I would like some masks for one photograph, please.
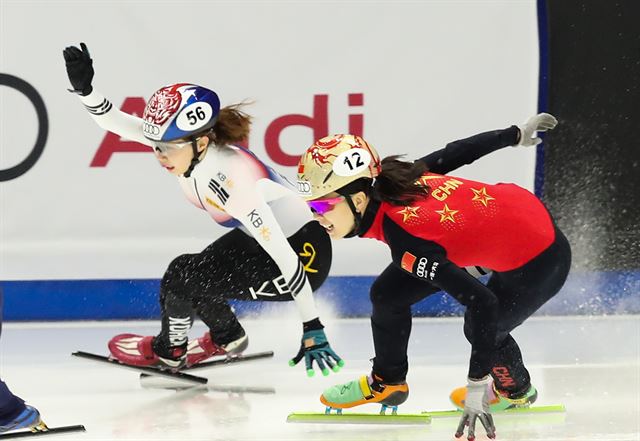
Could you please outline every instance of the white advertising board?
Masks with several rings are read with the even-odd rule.
[[[298,2],[29,1],[0,0],[0,72],[28,81],[42,97],[48,116],[48,135],[43,153],[28,172],[0,183],[0,280],[159,278],[173,256],[199,251],[226,231],[185,200],[175,179],[160,167],[150,152],[121,152],[136,147],[98,129],[76,97],[70,93],[62,55],[63,47],[85,41],[94,59],[94,86],[120,108],[140,113],[145,101],[158,87],[175,82],[196,82],[219,92],[223,106],[245,100],[254,102],[246,110],[255,118],[248,147],[281,174],[295,177],[294,159],[317,137],[340,132],[359,132],[385,156],[404,152],[411,160],[443,147],[449,141],[523,122],[536,112],[538,91],[538,48],[535,1]],[[26,159],[35,144],[39,125],[34,108],[24,94],[0,84],[0,170],[6,170]],[[533,190],[536,149],[507,148],[451,174],[489,182],[513,182]],[[388,264],[389,253],[381,243],[352,239],[335,243],[332,275],[374,275]]]

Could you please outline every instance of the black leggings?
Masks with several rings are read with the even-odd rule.
[[[516,394],[529,387],[530,377],[524,365],[519,347],[510,333],[558,292],[566,280],[571,262],[570,244],[560,230],[556,228],[556,239],[545,251],[520,268],[505,272],[493,272],[486,286],[497,296],[499,303],[496,348],[494,355],[492,375],[499,389]],[[375,351],[373,371],[388,382],[404,382],[408,369],[407,348],[411,327],[411,305],[440,290],[436,287],[420,279],[415,278],[391,264],[376,280],[372,286],[370,295],[373,306],[371,321]],[[474,338],[471,324],[474,319],[468,312],[465,316],[464,330],[467,340],[473,344]]]
[[[156,348],[166,348],[183,345],[187,341],[175,341],[176,328],[183,337],[185,328],[191,327],[194,312],[208,327],[216,344],[224,345],[245,334],[227,299],[266,301],[289,301],[294,299],[286,287],[286,281],[275,262],[256,240],[239,229],[235,229],[221,237],[198,254],[184,254],[173,260],[162,278],[160,298],[162,313],[162,331],[156,339]],[[287,239],[300,258],[311,286],[314,291],[324,282],[328,275],[332,257],[331,241],[324,228],[312,220]]]

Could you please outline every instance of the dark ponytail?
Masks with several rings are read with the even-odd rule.
[[[429,187],[418,182],[419,178],[427,171],[427,165],[420,161],[410,162],[398,160],[403,155],[395,155],[384,158],[381,162],[382,171],[375,181],[372,191],[372,196],[382,201],[387,202],[393,205],[408,205],[421,198],[425,197],[429,191]]]
[[[403,155],[394,155],[381,160],[381,172],[374,181],[370,178],[360,178],[335,191],[345,196],[357,193],[361,191],[373,198],[393,205],[404,206],[411,204],[416,200],[425,197],[429,192],[429,187],[418,181],[423,174],[428,171],[426,164],[420,161],[408,162],[398,160]]]
[[[220,110],[217,121],[211,130],[213,133],[213,142],[217,145],[236,144],[247,140],[249,136],[251,121],[251,116],[244,112],[243,107],[248,104],[244,102],[224,107]]]

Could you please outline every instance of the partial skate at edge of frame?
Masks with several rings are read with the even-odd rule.
[[[53,427],[48,427],[43,424],[41,425],[45,427],[37,426],[40,428],[36,428],[26,431],[22,430],[13,432],[8,432],[0,435],[0,439],[14,439],[50,435],[58,435],[63,433],[82,432],[87,431],[83,425],[77,425]]]

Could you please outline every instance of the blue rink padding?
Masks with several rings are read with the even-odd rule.
[[[4,289],[4,311],[5,321],[18,320],[99,320],[122,319],[158,319],[160,312],[158,298],[159,280],[143,279],[139,280],[66,280],[44,281],[9,281],[1,282]],[[562,291],[540,310],[538,314],[553,315],[572,315],[640,313],[640,271],[572,273]],[[367,317],[370,313],[369,288],[375,277],[370,276],[340,276],[329,278],[317,294],[317,298],[330,304],[335,314],[344,317]],[[438,293],[413,306],[415,316],[456,316],[463,314],[463,308],[447,295]],[[233,305],[240,316],[251,316],[264,311],[275,312],[287,306],[278,303],[233,301]]]

